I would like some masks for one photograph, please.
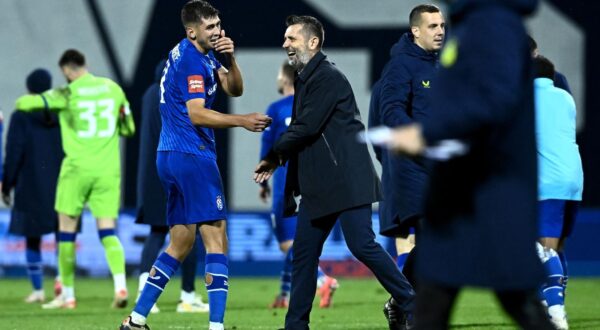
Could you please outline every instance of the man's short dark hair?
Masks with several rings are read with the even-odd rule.
[[[293,66],[289,64],[289,61],[285,60],[281,67],[283,76],[290,80],[293,84],[294,80],[294,75],[296,71],[296,70]]]
[[[532,53],[538,48],[537,42],[529,35],[528,36],[528,43],[531,54]]]
[[[310,16],[305,15],[301,16],[295,15],[289,15],[286,20],[286,27],[297,24],[302,24],[302,30],[305,35],[309,37],[315,36],[320,40],[317,46],[320,50],[324,42],[324,29],[322,24],[317,18]]]
[[[421,15],[424,13],[439,13],[441,12],[440,8],[435,5],[431,4],[424,4],[416,6],[412,9],[409,15],[409,23],[411,27],[420,25],[421,21]]]
[[[186,26],[190,24],[194,24],[201,23],[202,19],[206,19],[215,17],[219,15],[219,11],[215,8],[209,3],[205,1],[201,0],[191,0],[186,3],[182,9],[181,14],[181,20],[183,25]]]
[[[83,54],[77,50],[75,49],[69,49],[64,52],[60,58],[58,63],[59,67],[70,66],[82,67],[85,66],[85,58]]]
[[[555,68],[553,63],[548,59],[541,55],[537,55],[533,60],[534,66],[535,78],[547,78],[553,80],[555,75]]]

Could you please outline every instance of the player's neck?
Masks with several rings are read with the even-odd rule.
[[[192,45],[201,53],[205,55],[207,55],[209,51],[208,49],[205,49],[199,45],[199,43],[192,39],[188,37],[187,38]]]
[[[75,81],[83,76],[89,72],[85,69],[81,69],[81,70],[74,71],[68,78],[69,82],[71,83]]]
[[[289,87],[284,87],[283,92],[284,93],[282,93],[284,97],[291,96],[289,95],[294,95],[294,90],[293,86]]]

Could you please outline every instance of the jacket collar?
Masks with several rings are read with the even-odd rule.
[[[306,81],[312,74],[318,66],[320,62],[326,59],[326,55],[321,52],[323,51],[318,51],[311,59],[304,68],[298,75],[297,77],[303,81]]]

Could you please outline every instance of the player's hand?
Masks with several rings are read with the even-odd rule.
[[[405,126],[399,127],[392,130],[392,137],[388,144],[388,148],[394,152],[411,156],[415,156],[421,154],[425,151],[426,144],[422,134],[421,126],[417,124],[412,124]]]
[[[233,40],[225,35],[225,30],[221,30],[220,37],[216,42],[215,45],[215,50],[220,53],[230,55],[234,53],[234,44]]]
[[[249,114],[243,115],[243,121],[241,126],[249,131],[254,132],[261,132],[265,130],[272,122],[272,118],[261,113],[251,113]]]
[[[270,178],[277,167],[277,164],[273,162],[266,160],[261,160],[260,162],[255,169],[253,178],[256,183],[262,183],[270,179]]]
[[[270,198],[271,194],[271,190],[269,186],[270,185],[261,185],[259,191],[259,196],[262,202],[266,204],[267,204]]]

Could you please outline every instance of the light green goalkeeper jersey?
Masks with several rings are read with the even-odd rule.
[[[65,154],[61,173],[65,171],[74,171],[79,174],[85,175],[120,174],[120,163],[119,136],[132,136],[135,132],[134,122],[129,107],[129,103],[121,87],[108,78],[96,77],[88,72],[63,88],[52,89],[41,94],[21,96],[16,103],[16,109],[29,112],[46,108],[59,113],[63,149]]]

